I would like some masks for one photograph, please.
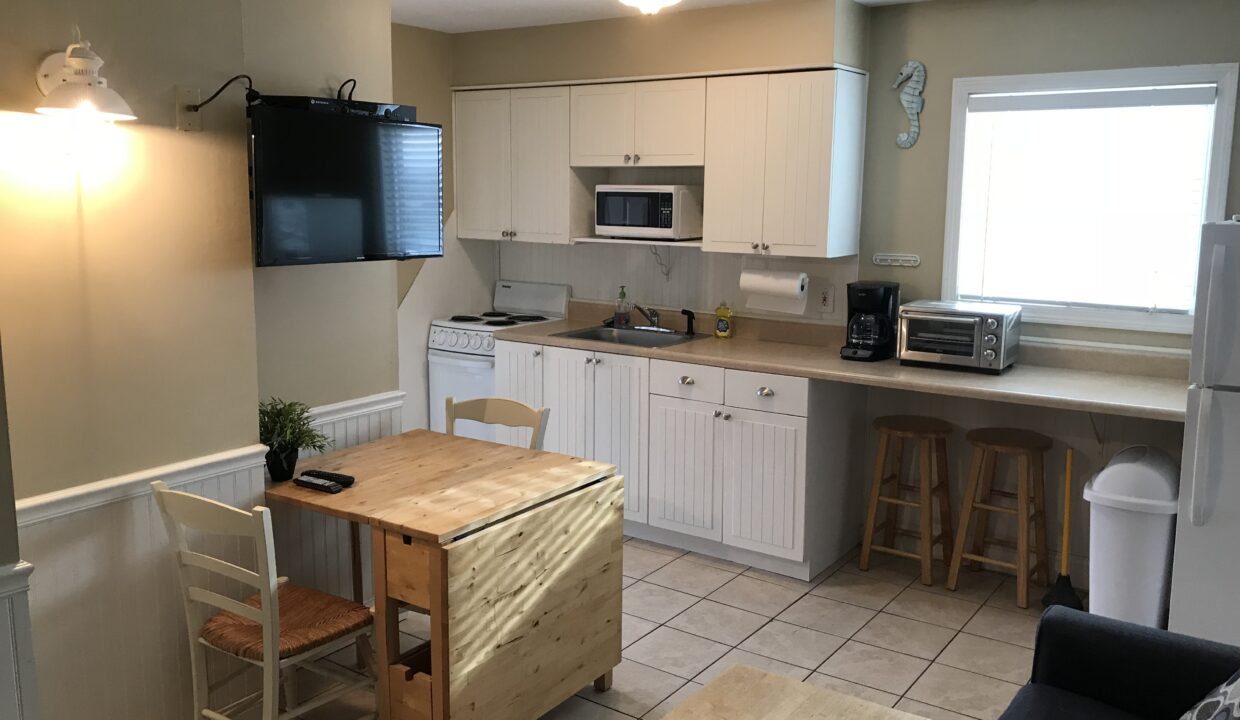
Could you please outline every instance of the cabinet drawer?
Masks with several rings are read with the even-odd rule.
[[[650,392],[654,394],[711,403],[722,403],[724,399],[724,372],[722,368],[658,360],[652,360]]]
[[[732,407],[779,413],[803,417],[807,416],[809,381],[804,378],[728,369],[725,374],[726,380],[725,404]]]
[[[401,534],[388,531],[386,535],[385,551],[389,591],[390,596],[406,603],[425,609],[430,609],[432,548],[416,540],[409,541]]]

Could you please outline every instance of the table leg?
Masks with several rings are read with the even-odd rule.
[[[385,532],[376,526],[372,531],[372,567],[375,599],[374,612],[374,634],[376,665],[376,702],[380,720],[389,720],[391,716],[390,677],[390,666],[398,660],[400,650],[398,629],[399,605],[388,597],[386,559]]]
[[[613,681],[613,671],[609,671],[594,680],[594,689],[599,692],[604,692],[611,689]]]
[[[441,547],[437,547],[432,554],[429,572],[431,584],[430,608],[428,608],[431,627],[432,695],[432,720],[446,720],[450,717],[449,696],[449,684],[451,680],[449,672],[448,623],[448,594],[447,579],[448,567],[447,552]]]
[[[364,583],[362,563],[362,553],[359,524],[355,521],[349,521],[349,528],[352,582],[352,598],[355,602],[364,603]],[[356,667],[361,670],[368,666],[368,656],[371,651],[368,641],[363,637],[359,637],[356,647]]]

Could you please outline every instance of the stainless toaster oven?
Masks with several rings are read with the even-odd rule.
[[[901,306],[899,312],[899,332],[898,355],[902,364],[958,367],[996,374],[1000,373],[1017,360],[1020,344],[1021,306],[1005,304],[953,301],[915,301]]]

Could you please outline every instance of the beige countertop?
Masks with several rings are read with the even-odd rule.
[[[903,366],[894,360],[869,363],[841,360],[836,347],[744,338],[718,339],[708,335],[671,347],[653,349],[560,337],[556,334],[597,325],[595,321],[571,319],[499,330],[494,337],[502,340],[646,357],[656,359],[786,375],[892,389],[1148,419],[1183,422],[1186,414],[1187,380],[1018,364],[999,376],[949,370]]]

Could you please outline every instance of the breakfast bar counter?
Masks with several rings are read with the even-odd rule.
[[[671,361],[932,394],[1165,421],[1184,422],[1187,402],[1187,380],[1126,374],[1121,370],[1110,372],[1018,364],[999,376],[955,370],[902,366],[896,359],[870,363],[841,360],[838,348],[740,337],[720,339],[704,334],[691,341],[665,348],[649,348],[562,337],[557,334],[598,325],[597,321],[572,319],[501,330],[494,335],[500,340],[638,356]]]

